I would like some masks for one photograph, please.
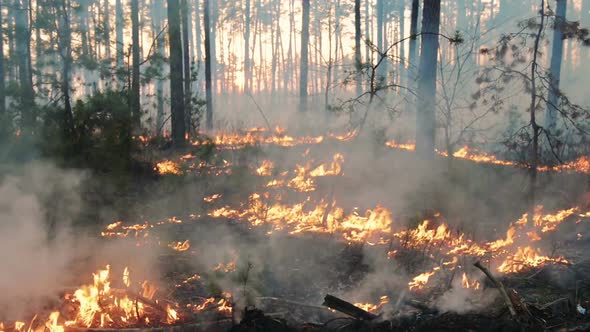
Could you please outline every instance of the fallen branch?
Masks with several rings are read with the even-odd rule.
[[[505,289],[502,283],[495,277],[492,274],[489,270],[478,261],[473,265],[482,271],[494,284],[499,291],[505,303],[509,310],[510,314],[512,318],[516,318],[517,314],[512,302]]]
[[[348,302],[328,294],[325,296],[323,305],[353,317],[357,319],[366,320],[372,320],[378,317],[377,316],[358,307]]]

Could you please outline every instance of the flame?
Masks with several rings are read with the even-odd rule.
[[[60,313],[56,311],[57,312],[51,312],[45,326],[50,332],[64,332],[64,326],[58,324],[58,320],[60,315]]]
[[[386,209],[380,206],[365,211],[364,215],[359,214],[356,210],[346,216],[343,209],[333,205],[328,210],[328,204],[321,202],[308,208],[312,201],[308,198],[305,202],[290,205],[279,203],[270,204],[263,200],[268,195],[252,194],[249,199],[248,204],[243,204],[240,209],[233,209],[228,206],[216,209],[208,214],[212,217],[217,218],[221,217],[247,221],[253,226],[270,225],[275,230],[286,230],[289,234],[310,233],[327,233],[340,235],[344,239],[350,242],[385,243],[390,233],[392,222],[391,213]]]
[[[168,247],[176,251],[181,252],[188,251],[186,250],[190,249],[190,241],[188,240],[183,241],[185,242],[174,242],[169,244]]]
[[[223,196],[220,194],[214,194],[203,198],[204,201],[208,203],[211,203],[217,200]]]
[[[374,313],[381,311],[382,307],[390,301],[388,296],[382,296],[380,297],[380,301],[378,304],[368,303],[354,303],[355,306],[369,312]]]
[[[171,308],[169,304],[168,304],[166,308],[166,322],[169,324],[173,324],[179,319],[177,311]]]
[[[465,272],[463,272],[462,276],[461,285],[463,288],[468,289],[479,290],[481,287],[479,281],[475,280],[470,280],[467,276]]]
[[[535,250],[528,246],[526,247],[519,247],[516,253],[507,257],[497,269],[499,272],[506,273],[515,273],[531,267],[537,267],[547,263],[554,263],[569,264],[569,261],[562,257],[552,258],[539,254],[538,250]]]
[[[272,161],[268,160],[263,160],[260,166],[256,170],[256,174],[260,175],[261,176],[268,176],[272,175],[272,171],[274,167],[274,163]]]
[[[426,272],[422,273],[416,276],[408,283],[409,289],[413,291],[422,289],[426,286],[429,281],[429,279],[437,272],[433,270],[434,271]]]
[[[409,151],[415,151],[416,148],[415,143],[399,143],[394,140],[390,140],[385,143],[385,145],[392,148],[401,149]]]
[[[167,174],[180,175],[182,174],[181,168],[179,164],[171,160],[163,160],[165,161],[158,162],[155,167],[154,169],[158,174],[163,175]]]
[[[453,157],[461,159],[466,159],[478,163],[484,163],[497,165],[508,166],[519,166],[515,162],[497,159],[495,156],[470,148],[468,146],[464,146],[458,150],[453,153]],[[448,156],[448,152],[440,152],[438,153],[444,156]]]

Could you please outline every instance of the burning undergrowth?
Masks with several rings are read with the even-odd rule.
[[[405,317],[446,312],[465,313],[484,312],[502,301],[496,289],[473,264],[479,260],[493,274],[508,280],[517,275],[552,276],[538,272],[545,270],[574,275],[581,260],[590,214],[586,207],[577,205],[563,209],[538,206],[534,213],[489,213],[482,222],[464,219],[483,213],[481,209],[456,213],[471,200],[455,205],[455,209],[440,209],[434,204],[420,214],[409,212],[406,194],[423,184],[423,174],[414,174],[407,169],[416,166],[415,159],[378,160],[368,152],[359,153],[351,134],[299,139],[277,131],[275,136],[264,136],[261,129],[242,136],[236,135],[193,144],[196,149],[209,144],[217,145],[221,151],[215,160],[202,160],[198,153],[192,151],[155,163],[155,170],[176,185],[180,179],[192,186],[203,185],[203,178],[216,181],[197,189],[184,190],[149,209],[176,211],[161,219],[150,218],[148,209],[138,222],[113,221],[101,229],[100,238],[73,236],[69,227],[53,231],[54,240],[43,239],[47,225],[36,225],[46,216],[34,215],[22,222],[22,215],[44,210],[35,206],[35,198],[20,194],[23,180],[7,179],[2,189],[17,199],[5,208],[6,218],[24,225],[33,220],[31,229],[23,230],[24,238],[12,234],[3,242],[26,253],[37,242],[43,253],[33,251],[30,270],[22,270],[21,255],[16,262],[6,261],[4,266],[19,266],[1,287],[18,293],[10,293],[2,307],[2,331],[58,330],[72,328],[148,328],[187,324],[205,320],[234,322],[250,314],[242,308],[253,306],[270,310],[282,306],[307,307],[287,315],[292,323],[328,319],[338,314],[315,307],[326,293],[337,294],[369,313],[381,313],[385,319],[398,320]],[[265,151],[254,158],[245,156],[241,150],[254,143]],[[480,162],[499,167],[514,167],[488,155]],[[47,282],[33,278],[18,280],[20,275],[43,275]],[[448,201],[461,196],[450,190]],[[81,262],[83,267],[72,268],[72,262]],[[184,209],[163,205],[176,203]],[[475,152],[464,152],[464,156],[473,156]],[[423,197],[425,205],[433,201]]]

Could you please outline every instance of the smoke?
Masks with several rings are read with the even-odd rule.
[[[0,180],[0,265],[0,320],[7,319],[26,318],[28,313],[35,312],[57,298],[60,293],[91,281],[91,272],[108,264],[113,264],[116,268],[131,261],[140,275],[153,270],[155,256],[150,248],[138,248],[128,241],[98,242],[95,236],[86,233],[81,229],[73,226],[73,221],[78,218],[84,205],[81,196],[81,188],[88,175],[84,172],[61,169],[48,162],[31,162],[14,169],[10,174],[5,174]]]
[[[67,274],[63,273],[76,255],[77,244],[69,226],[80,205],[79,196],[77,190],[83,175],[76,172],[65,172],[45,163],[25,164],[18,174],[6,175],[0,183],[0,239],[0,265],[3,271],[0,275],[0,312],[9,316],[22,313],[24,309],[31,309],[41,305],[43,300],[54,295],[68,283]],[[43,201],[50,200],[56,203],[49,212]],[[51,223],[58,219],[60,223]]]

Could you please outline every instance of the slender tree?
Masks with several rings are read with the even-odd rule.
[[[57,10],[59,16],[58,23],[58,49],[62,64],[61,83],[61,91],[64,104],[64,115],[63,119],[64,123],[64,138],[68,139],[71,138],[74,131],[74,125],[70,94],[70,80],[72,60],[70,17],[70,0],[63,0]]]
[[[3,27],[2,2],[0,2],[0,119],[4,119],[3,118],[6,112],[6,104],[5,83],[5,69],[4,46],[4,38]]]
[[[212,129],[213,125],[213,115],[212,84],[211,47],[211,40],[210,13],[209,0],[204,0],[204,18],[205,40],[205,70],[206,92],[206,129]]]
[[[355,65],[357,74],[356,79],[356,95],[359,96],[362,92],[362,88],[361,83],[362,79],[361,66],[362,65],[361,54],[361,0],[355,0],[354,10],[355,16]]]
[[[140,109],[140,57],[139,50],[140,46],[139,37],[139,9],[138,0],[131,0],[132,38],[132,67],[131,88],[130,99],[131,115],[135,126],[139,127],[141,118]]]
[[[418,97],[416,115],[416,151],[423,156],[430,157],[434,156],[436,121],[435,106],[436,108],[436,81],[437,59],[439,43],[440,7],[441,0],[424,0],[422,24],[421,50],[418,83]]]
[[[411,82],[410,88],[416,87],[414,83],[416,79],[416,75],[417,71],[416,68],[418,64],[418,57],[417,36],[416,38],[418,32],[417,27],[418,23],[419,9],[420,0],[412,0],[410,28],[409,53],[409,60],[408,81]]]
[[[185,123],[186,131],[190,133],[191,131],[191,80],[190,47],[190,38],[189,33],[190,29],[189,24],[191,12],[188,5],[187,0],[181,0],[181,12],[182,34],[183,65],[184,87],[184,99]]]
[[[550,69],[550,83],[545,122],[545,129],[551,133],[555,131],[556,127],[556,122],[559,105],[559,90],[561,71],[561,66],[563,58],[563,29],[566,16],[567,0],[556,0],[556,12],[552,45],[552,51]]]
[[[153,35],[157,37],[156,44],[156,51],[159,59],[165,57],[165,36],[161,34],[162,27],[162,23],[164,19],[164,5],[163,1],[156,1],[152,3],[153,13],[152,12],[153,19],[152,23],[153,27]],[[158,77],[156,80],[156,130],[156,135],[160,135],[164,122],[164,86],[162,78]]]
[[[19,6],[15,8],[16,14],[16,23],[15,27],[19,72],[20,96],[20,102],[22,109],[22,124],[24,129],[31,134],[34,130],[33,128],[36,120],[36,113],[34,109],[34,93],[32,81],[32,74],[30,56],[30,51],[31,33],[28,16],[30,3],[29,0],[16,0],[15,3]]]
[[[115,8],[116,14],[116,63],[117,70],[122,70],[124,66],[124,38],[123,34],[124,22],[123,9],[122,5],[121,0],[116,0],[116,4]]]
[[[308,60],[309,38],[310,9],[310,0],[302,0],[303,9],[302,14],[301,44],[300,61],[301,61],[300,68],[300,100],[299,111],[306,111],[308,106],[307,104],[308,90],[307,92],[308,78]]]
[[[246,0],[245,5],[245,27],[244,38],[245,42],[244,51],[244,89],[245,93],[250,93],[250,88],[249,84],[250,80],[250,29],[251,22],[250,5],[250,0]]]
[[[384,19],[384,0],[377,0],[377,5],[376,3],[377,9],[377,49],[379,53],[383,53],[384,49]],[[386,75],[386,60],[384,60],[382,64],[378,67],[378,80],[384,80]],[[378,58],[381,58],[381,55],[378,55]]]
[[[185,132],[184,101],[183,78],[183,61],[180,22],[180,11],[179,0],[168,0],[167,3],[169,43],[170,59],[170,82],[171,104],[171,116],[172,138],[174,146],[180,146],[184,144],[185,140]]]
[[[103,7],[104,13],[104,34],[105,50],[105,54],[107,62],[107,63],[110,67],[111,59],[111,41],[110,28],[111,30],[110,21],[110,13],[109,0],[104,0],[104,9]]]

